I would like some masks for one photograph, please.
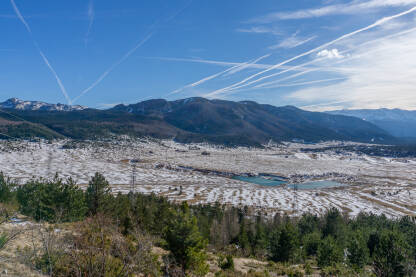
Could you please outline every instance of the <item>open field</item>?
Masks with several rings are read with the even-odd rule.
[[[219,202],[232,205],[249,206],[258,211],[262,210],[272,215],[277,212],[292,215],[305,212],[322,213],[329,207],[336,207],[353,216],[362,211],[391,216],[416,215],[416,158],[377,157],[349,152],[318,151],[313,153],[302,152],[302,148],[322,148],[341,144],[337,141],[312,145],[289,143],[262,148],[226,148],[202,144],[180,144],[170,140],[133,140],[125,138],[111,141],[90,142],[56,141],[52,143],[19,141],[0,141],[0,171],[21,183],[33,178],[43,177],[48,179],[57,173],[62,177],[72,177],[82,186],[88,183],[88,179],[96,172],[102,172],[112,185],[114,192],[127,193],[131,188],[133,167],[130,161],[137,158],[134,191],[160,194],[174,201],[186,200],[194,204]],[[295,195],[294,190],[287,186],[262,186],[231,179],[235,175],[255,175],[265,173],[288,178],[289,183],[313,180],[332,180],[349,185],[344,187],[301,190],[296,191],[297,205],[294,205]]]

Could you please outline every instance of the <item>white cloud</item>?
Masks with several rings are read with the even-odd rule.
[[[343,55],[339,53],[338,49],[334,48],[335,49],[329,49],[331,50],[325,49],[317,53],[317,56],[320,57],[326,57],[330,59],[340,59],[345,57]]]
[[[341,106],[344,108],[393,108],[416,109],[416,50],[414,46],[416,43],[416,32],[415,30],[400,37],[390,37],[376,43],[370,44],[355,51],[352,54],[355,58],[344,64],[337,66],[338,72],[343,72],[342,75],[347,79],[335,85],[321,86],[298,90],[288,95],[288,99],[304,104],[306,108],[313,110],[326,110],[333,109],[335,103],[337,108]],[[354,43],[361,43],[358,40]],[[332,63],[328,59],[327,63]]]
[[[374,23],[361,28],[343,35],[319,46],[297,55],[293,57],[283,61],[269,68],[262,71],[249,76],[242,80],[231,85],[226,86],[216,90],[208,94],[210,97],[215,96],[219,94],[228,93],[231,91],[242,88],[247,87],[251,85],[276,76],[282,73],[280,72],[275,73],[261,77],[260,77],[252,81],[249,81],[270,71],[280,68],[284,65],[292,62],[326,48],[329,46],[344,42],[349,39],[364,32],[369,31],[383,25],[383,24],[387,24],[394,20],[404,16],[412,13],[416,11],[416,7],[413,7],[405,11],[389,16],[383,17],[374,22]]]
[[[356,0],[346,4],[339,4],[329,5],[322,7],[311,9],[298,10],[294,11],[286,12],[278,12],[265,15],[251,20],[251,22],[264,23],[268,23],[280,20],[300,19],[309,18],[313,18],[325,16],[345,14],[358,14],[376,12],[378,9],[391,7],[410,6],[416,4],[416,0],[380,0],[360,1]]]

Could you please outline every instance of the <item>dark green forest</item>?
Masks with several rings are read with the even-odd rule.
[[[0,174],[0,197],[2,218],[8,219],[17,211],[35,221],[59,225],[68,230],[55,246],[29,255],[30,250],[21,250],[33,268],[51,276],[140,276],[203,276],[210,271],[210,261],[214,255],[218,269],[215,276],[242,276],[234,271],[234,257],[248,257],[267,262],[263,272],[249,273],[245,276],[306,276],[315,273],[324,276],[416,276],[416,219],[409,217],[392,219],[385,216],[362,213],[351,219],[334,208],[329,208],[325,215],[303,214],[299,219],[280,214],[273,215],[259,214],[246,207],[230,207],[217,203],[210,205],[189,205],[185,203],[173,203],[155,195],[131,194],[112,194],[108,183],[103,176],[97,173],[90,181],[87,188],[83,191],[72,179],[62,180],[57,176],[52,180],[34,180],[18,186],[4,175]],[[152,252],[154,246],[167,252],[160,257]],[[0,246],[8,241],[8,234],[4,233],[0,235]]]

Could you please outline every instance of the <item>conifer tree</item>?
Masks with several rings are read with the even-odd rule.
[[[399,232],[394,230],[395,231],[384,231],[381,233],[379,242],[376,246],[374,252],[374,273],[378,276],[388,277],[401,276],[406,276],[407,265],[408,261],[408,246],[405,241],[403,237]]]
[[[321,267],[332,266],[342,261],[343,257],[343,253],[342,249],[338,246],[336,242],[331,235],[321,241],[321,242],[318,248],[317,257],[317,261],[319,266]]]
[[[348,251],[348,262],[354,269],[359,270],[363,268],[367,263],[369,255],[369,251],[367,246],[361,234],[358,234],[349,240],[347,249]]]
[[[180,209],[169,223],[165,230],[164,235],[168,247],[175,260],[182,270],[182,274],[185,276],[187,270],[191,270],[195,274],[204,276],[208,271],[208,267],[205,262],[206,258],[205,249],[207,242],[199,232],[196,218],[192,215],[186,202],[183,202]]]
[[[272,236],[271,249],[272,259],[276,261],[281,261],[286,262],[293,258],[296,251],[298,247],[298,235],[295,229],[291,223],[286,223],[284,227],[280,231],[278,235],[276,233]]]
[[[103,211],[105,204],[107,201],[111,191],[109,184],[106,180],[104,176],[97,172],[94,176],[89,183],[86,193],[86,197],[89,209],[89,211],[93,216],[99,212]]]

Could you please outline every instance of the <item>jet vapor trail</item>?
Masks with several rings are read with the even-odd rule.
[[[149,40],[153,33],[150,33],[143,39],[134,47],[127,52],[123,57],[109,67],[104,73],[100,75],[98,79],[87,88],[82,91],[81,94],[76,97],[72,100],[72,103],[74,103],[81,97],[87,93],[100,83],[105,77],[119,65],[123,62],[139,48],[148,40]]]
[[[181,92],[185,89],[192,87],[195,87],[210,80],[222,75],[226,73],[232,72],[235,73],[242,70],[250,65],[252,65],[261,60],[270,56],[270,54],[266,54],[266,55],[260,57],[252,61],[250,61],[243,63],[238,63],[230,68],[229,68],[225,70],[209,76],[202,79],[196,82],[189,84],[170,93],[167,95],[170,95]]]
[[[60,88],[62,93],[67,101],[67,102],[70,106],[72,103],[63,84],[61,80],[52,66],[47,58],[41,50],[38,44],[34,38],[33,39],[33,34],[30,27],[20,12],[14,1],[15,0],[10,0],[14,10],[16,14],[19,19],[24,25],[32,39],[33,42],[44,62],[54,76]]]
[[[72,105],[72,101],[70,99],[62,82],[56,72],[51,65],[47,58],[42,51],[41,51],[38,46],[39,55],[40,54],[44,61],[47,66],[50,70],[54,76],[59,86],[67,101],[69,105]]]
[[[15,3],[14,0],[11,0],[11,3],[16,14],[19,19],[24,25],[29,33],[32,34],[31,28],[29,26],[20,12]]]
[[[133,48],[124,55],[121,59],[116,62],[101,75],[100,75],[98,79],[87,88],[82,91],[81,94],[76,97],[72,100],[73,104],[75,102],[81,97],[87,93],[100,83],[105,77],[119,65],[123,62],[139,48],[150,39],[153,34],[152,30],[156,29],[157,23],[158,25],[159,20],[156,21],[156,22],[151,25],[149,29],[151,32]],[[164,22],[168,22],[172,20],[186,9],[193,1],[194,0],[190,0],[187,4],[178,11],[171,16],[164,20],[166,21]]]
[[[286,87],[299,86],[311,84],[327,82],[335,81],[340,80],[344,80],[348,78],[346,77],[339,77],[337,78],[332,78],[316,80],[301,82],[297,82],[282,84],[275,86],[266,87],[264,88],[269,88]]]
[[[390,16],[381,18],[372,24],[344,35],[322,45],[310,50],[291,58],[284,61],[269,68],[245,78],[245,79],[234,84],[217,90],[211,93],[214,95],[223,92],[235,89],[238,85],[240,87],[244,87],[247,85],[244,85],[246,82],[258,76],[270,71],[278,68],[288,63],[310,54],[327,47],[337,42],[355,35],[362,32],[372,29],[394,19],[408,14],[416,11],[416,7],[413,8],[397,14]],[[265,76],[252,81],[250,84],[256,83],[265,79],[270,78],[269,76]]]
[[[416,26],[415,28],[411,28],[403,31],[365,42],[359,45],[360,46],[353,47],[347,50],[342,51],[341,50],[339,54],[343,55],[355,49],[360,48],[369,44],[378,42],[382,40],[399,36],[415,31],[416,31]],[[299,65],[288,67],[282,66],[282,68],[288,68],[268,76],[269,78],[277,76],[287,72],[292,71],[303,68],[308,65],[313,64],[327,58],[323,57],[316,59]],[[309,69],[305,68],[308,70],[302,72],[291,75],[285,78],[281,79],[260,84],[252,88],[257,89],[279,83],[283,80],[285,80],[302,75],[303,75],[312,71],[316,71],[320,69],[320,68]],[[237,90],[241,92],[240,88],[246,87],[251,84],[255,83],[256,80],[250,82],[240,86],[234,87],[233,91]],[[203,95],[206,97],[212,97],[222,92],[213,92]],[[350,58],[340,60],[335,64],[346,62],[357,57],[350,57]],[[332,69],[330,68],[325,68],[325,67],[321,70]]]
[[[88,41],[91,31],[95,16],[94,9],[94,7],[93,0],[90,0],[88,7],[88,11],[87,13],[89,21],[89,23],[87,31],[85,35],[84,42],[86,47]]]
[[[212,60],[198,59],[184,58],[164,57],[144,57],[142,58],[151,59],[155,59],[165,61],[172,61],[185,62],[200,63],[216,65],[223,66],[236,66],[245,64],[245,62],[234,62],[220,61]],[[247,63],[248,67],[260,69],[264,69],[272,66],[274,65],[266,64],[250,63],[252,64],[248,64]]]
[[[412,32],[416,31],[416,27],[415,27],[396,33],[392,34],[379,38],[362,43],[359,45],[343,51],[340,51],[339,55],[344,55],[353,50],[361,48],[369,44],[375,43],[383,40],[392,38],[396,37]],[[268,86],[269,89],[271,84],[272,85],[280,82],[283,79],[279,79],[281,80],[272,81],[260,84],[254,87],[255,88],[262,88]],[[344,63],[344,62],[359,58],[360,57],[354,56],[353,57],[345,58],[335,63],[336,64]],[[294,66],[292,70],[286,70],[270,75],[269,76],[269,77],[273,77],[277,75],[280,75],[280,73],[284,73],[293,70],[300,65]],[[305,65],[320,61],[323,58],[319,58],[310,62],[304,63],[299,66],[305,66]],[[367,54],[374,52],[375,51],[368,51],[364,53]],[[299,75],[295,74],[288,77],[294,77]],[[254,83],[254,81],[247,83],[247,85]],[[324,70],[327,69],[331,69],[330,67],[328,68],[323,68]],[[239,87],[235,87],[235,89],[241,88]],[[305,72],[309,72],[311,71],[307,71]]]

